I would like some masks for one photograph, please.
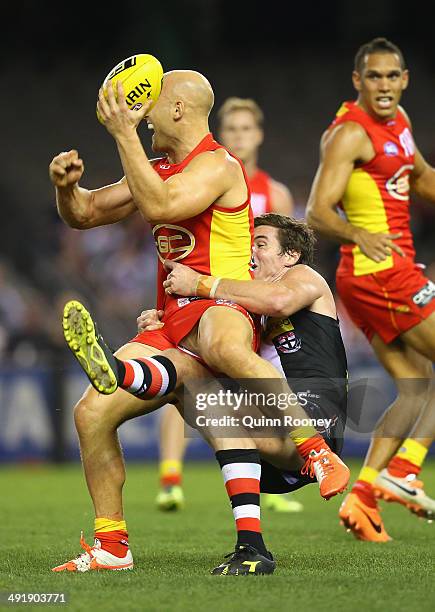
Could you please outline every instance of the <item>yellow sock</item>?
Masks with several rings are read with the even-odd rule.
[[[379,471],[375,469],[368,466],[364,466],[361,470],[358,476],[357,480],[361,480],[370,484],[373,485],[379,473]]]
[[[125,520],[115,521],[111,519],[105,518],[95,518],[94,529],[95,533],[101,533],[113,531],[127,531],[126,522]]]
[[[180,485],[181,483],[182,462],[178,460],[164,460],[160,462],[160,481],[162,486],[164,487],[176,485]]]
[[[289,433],[291,439],[297,447],[301,445],[309,439],[315,436],[319,436],[318,431],[314,427],[310,426],[305,426],[296,428]]]
[[[411,438],[407,438],[403,443],[397,452],[395,457],[406,460],[420,468],[424,461],[428,451],[426,447],[416,440]]]

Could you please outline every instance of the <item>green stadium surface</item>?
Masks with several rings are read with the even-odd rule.
[[[1,531],[0,592],[66,593],[68,610],[176,611],[289,610],[343,611],[361,609],[373,611],[435,611],[434,572],[435,526],[417,518],[396,504],[383,504],[383,517],[387,530],[394,540],[386,545],[358,542],[340,526],[337,515],[342,495],[327,502],[320,498],[317,485],[310,485],[294,496],[305,505],[304,513],[285,515],[263,510],[262,519],[265,541],[277,560],[277,568],[273,576],[243,577],[215,577],[208,574],[234,546],[234,527],[231,511],[218,468],[212,463],[189,463],[185,470],[186,509],[178,513],[161,514],[154,506],[157,483],[157,469],[153,463],[128,465],[125,493],[125,509],[135,569],[122,572],[52,573],[50,568],[79,555],[80,529],[84,530],[87,541],[92,543],[93,512],[79,465],[71,465],[57,468],[49,466],[13,467],[0,469],[1,511]],[[423,474],[428,494],[435,495],[435,461],[426,462]],[[360,463],[351,462],[354,479]],[[24,605],[8,607],[21,610]]]

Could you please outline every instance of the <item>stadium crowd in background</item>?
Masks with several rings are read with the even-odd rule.
[[[47,233],[51,237],[43,256],[34,251],[36,264],[28,274],[17,271],[13,258],[4,255],[0,260],[0,365],[28,366],[49,364],[58,359],[59,352],[65,352],[64,343],[61,337],[58,322],[63,304],[72,294],[85,300],[99,319],[104,322],[109,343],[114,347],[118,347],[125,337],[134,333],[138,311],[154,307],[155,284],[154,267],[155,249],[152,235],[137,214],[122,224],[82,232],[67,227],[54,218]],[[371,360],[371,349],[360,332],[352,324],[338,300],[342,331],[348,354],[350,366]],[[427,209],[415,204],[412,215],[418,249],[425,254],[424,260],[430,262],[432,248]],[[331,283],[337,261],[336,247],[320,240],[317,249],[317,268]],[[435,260],[427,267],[426,275],[435,281]],[[295,217],[303,217],[304,202],[297,202]],[[48,319],[42,315],[48,310],[59,314]]]
[[[55,317],[44,323],[41,319],[41,309],[57,310],[58,299],[68,290],[85,299],[99,320],[105,321],[109,343],[117,347],[121,340],[134,332],[137,312],[154,306],[155,282],[151,260],[154,256],[152,236],[135,217],[115,227],[88,231],[84,235],[63,225],[57,218],[46,167],[53,151],[71,142],[80,144],[88,161],[86,184],[91,187],[123,173],[115,159],[115,152],[96,120],[94,108],[98,84],[114,58],[126,56],[131,49],[131,36],[119,49],[120,39],[112,40],[105,53],[91,53],[95,40],[86,36],[81,45],[89,51],[78,57],[71,46],[58,39],[59,30],[49,21],[56,16],[45,15],[44,20],[45,44],[52,49],[48,55],[42,46],[33,45],[31,55],[33,78],[26,83],[26,94],[38,109],[38,122],[29,123],[14,117],[3,124],[4,154],[1,193],[3,209],[8,221],[0,226],[0,365],[50,362],[51,346],[58,346]],[[264,21],[256,25],[253,11],[249,28],[260,27],[263,35],[246,34],[243,43],[247,57],[254,46],[257,54],[255,64],[232,50],[240,43],[240,31],[234,40],[223,40],[221,36],[232,36],[218,19],[205,30],[201,22],[189,18],[188,29],[192,28],[195,65],[214,81],[220,97],[216,104],[216,110],[227,96],[253,97],[264,110],[267,138],[260,157],[260,166],[291,188],[295,201],[295,218],[303,217],[308,194],[318,161],[318,139],[328,121],[332,120],[340,102],[353,96],[349,73],[351,53],[357,42],[372,35],[372,24],[358,23],[362,30],[352,34],[341,17],[331,22],[336,30],[333,39],[317,13],[309,15],[311,25],[317,20],[322,26],[315,43],[296,31],[289,37],[279,38],[280,43],[298,47],[297,61],[292,62],[292,79],[282,79],[282,61],[271,61],[275,48],[268,48],[270,38],[278,40],[277,29],[284,26],[277,22],[269,32]],[[428,100],[433,99],[433,70],[430,47],[423,55],[412,41],[412,28],[407,27],[404,47],[411,68],[412,88],[405,93],[404,104],[414,120],[414,130],[424,156],[434,166],[435,160],[433,113],[427,112]],[[433,211],[414,199],[411,214],[418,260],[427,263],[426,275],[435,280],[435,266],[432,235]],[[184,36],[185,28],[174,27],[168,40],[150,43],[149,49],[158,53],[167,69],[192,63]],[[361,335],[348,325],[341,308],[342,331],[348,351],[350,367],[371,355],[371,349]],[[316,258],[318,269],[332,286],[339,255],[335,245],[319,239]],[[20,73],[12,62],[5,66],[4,77],[12,92],[20,89]],[[35,34],[29,20],[27,27],[32,30],[20,43],[10,40],[15,60],[26,52]],[[387,11],[382,15],[377,14],[380,31],[403,21],[397,13]],[[79,79],[81,84],[80,104],[74,96],[66,96],[70,83]],[[259,87],[258,74],[266,74],[274,87]],[[121,28],[133,18],[131,13],[117,16]],[[101,21],[101,14],[89,7],[88,20]],[[74,24],[74,38],[86,35]],[[142,19],[133,19],[138,28],[147,28]],[[207,19],[204,3],[194,2]],[[146,31],[147,44],[157,34]],[[320,56],[325,70],[315,70]],[[344,53],[339,44],[349,44],[349,53]],[[113,267],[114,252],[120,257],[117,267]],[[138,16],[142,10],[139,5],[130,9]],[[148,13],[159,13],[158,7],[148,7]],[[337,7],[330,6],[327,12],[336,15]],[[23,164],[26,168],[25,181],[20,174]],[[214,57],[217,46],[221,52],[218,60]],[[196,51],[198,43],[202,45],[200,58]],[[422,23],[415,29],[420,39]],[[217,120],[215,113],[211,122],[216,128]],[[272,13],[263,17],[270,24]],[[107,283],[109,271],[113,286]],[[177,18],[187,20],[187,14]]]
[[[0,261],[0,364],[23,366],[50,364],[58,350],[64,351],[64,341],[59,335],[58,315],[48,318],[43,314],[48,311],[60,313],[65,301],[70,295],[81,296],[108,323],[110,344],[117,346],[125,336],[134,332],[138,310],[144,307],[153,307],[156,283],[153,263],[155,255],[152,234],[137,215],[121,225],[93,229],[85,233],[68,228],[58,221],[53,221],[51,229],[52,240],[49,245],[49,253],[39,258],[34,274],[28,275],[17,272],[13,260],[6,258]]]

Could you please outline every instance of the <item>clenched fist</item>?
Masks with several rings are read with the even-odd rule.
[[[69,150],[71,151],[61,153],[53,158],[52,162],[50,163],[49,170],[50,179],[55,186],[61,188],[72,186],[78,182],[83,174],[84,170],[83,160],[79,158],[78,152],[75,150]]]
[[[144,331],[151,331],[160,329],[165,325],[160,320],[163,316],[164,312],[161,310],[152,309],[148,310],[142,311],[140,315],[137,319],[138,329],[139,334]]]

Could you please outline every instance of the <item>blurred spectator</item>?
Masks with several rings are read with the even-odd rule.
[[[101,323],[107,340],[114,350],[136,334],[136,318],[141,310],[155,306],[156,280],[156,256],[153,237],[148,226],[138,214],[122,223],[84,231],[72,230],[53,216],[48,233],[51,238],[44,251],[39,250],[26,274],[18,274],[7,260],[0,261],[0,363],[27,366],[64,362],[65,350],[60,322],[64,302],[74,298],[84,300]],[[338,300],[337,306],[350,367],[373,363],[372,350],[361,333],[355,327]],[[337,256],[336,246],[326,240],[319,240],[316,250],[316,267],[333,287]],[[432,254],[427,208],[416,206],[413,213],[415,237],[418,252],[428,256]],[[427,276],[435,280],[435,262],[428,262]],[[299,202],[296,217],[302,217],[305,210]]]
[[[155,306],[156,278],[155,251],[153,238],[149,227],[138,214],[123,223],[84,231],[72,230],[54,218],[50,234],[53,242],[34,260],[26,278],[17,274],[7,261],[0,262],[0,362],[24,366],[31,366],[52,361],[64,347],[60,324],[63,305],[68,299],[80,299],[85,301],[103,324],[107,340],[115,349],[136,334],[136,318],[141,310]]]

